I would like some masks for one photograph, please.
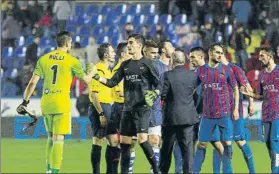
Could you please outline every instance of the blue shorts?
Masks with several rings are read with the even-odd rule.
[[[267,122],[263,122],[262,129],[263,129],[262,133],[263,131],[263,138],[264,142],[277,141],[279,141],[279,120],[273,120],[275,121]]]
[[[245,133],[244,120],[243,116],[240,116],[238,120],[234,120],[233,123],[234,132],[233,137],[235,142],[236,141],[245,140]]]
[[[233,139],[233,124],[231,119],[228,115],[227,117],[218,118],[214,119],[210,119],[202,117],[200,122],[199,135],[199,141],[201,142],[220,141],[232,141]]]

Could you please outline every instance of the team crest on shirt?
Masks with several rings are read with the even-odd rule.
[[[45,94],[49,94],[50,91],[47,87],[45,90]]]

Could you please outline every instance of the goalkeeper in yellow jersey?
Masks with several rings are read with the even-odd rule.
[[[65,134],[71,134],[71,116],[70,112],[71,108],[70,97],[70,86],[74,75],[88,84],[91,82],[92,77],[96,72],[96,68],[90,68],[93,70],[86,76],[79,61],[67,53],[71,49],[72,37],[69,31],[60,31],[56,37],[57,49],[46,54],[39,58],[36,67],[24,93],[23,101],[18,108],[23,108],[27,106],[30,98],[38,82],[42,78],[44,81],[43,94],[41,100],[41,108],[44,119],[46,129],[48,133],[48,137],[46,145],[46,155],[47,173],[59,173],[62,161],[64,138]],[[24,114],[22,111],[18,114]]]

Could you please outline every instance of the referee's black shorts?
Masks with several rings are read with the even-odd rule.
[[[120,122],[122,115],[123,108],[124,104],[123,103],[119,103],[115,102],[112,106],[112,111],[110,120],[108,122],[108,126],[107,133],[108,135],[113,134],[117,134],[119,132],[120,126]]]
[[[103,127],[101,127],[100,122],[100,117],[98,113],[93,104],[90,104],[88,111],[88,115],[91,123],[92,133],[93,131],[93,137],[103,138],[107,136],[107,126]],[[109,104],[101,103],[101,106],[105,115],[107,118],[107,120],[109,120],[111,116],[111,105]]]
[[[144,106],[136,108],[131,109],[133,110],[127,111],[123,111],[122,120],[121,118],[120,127],[120,135],[125,136],[136,136],[138,132],[139,133],[148,133],[149,124],[150,120],[150,115],[151,109],[149,106],[145,105]]]

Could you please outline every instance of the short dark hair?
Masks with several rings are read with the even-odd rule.
[[[66,43],[68,41],[72,38],[71,33],[67,31],[63,30],[65,31],[59,31],[56,36],[56,43],[58,47],[63,47]]]
[[[275,52],[273,48],[269,46],[264,46],[260,47],[259,51],[264,51],[268,53],[274,58],[275,54]]]
[[[211,51],[213,51],[217,45],[218,46],[221,47],[223,50],[225,52],[225,48],[223,44],[221,43],[215,43],[211,45],[208,50]],[[224,53],[224,54],[225,54],[225,53]]]
[[[165,40],[161,41],[158,45],[159,45],[159,51],[158,51],[161,56],[162,51],[163,47],[164,49],[165,43],[169,42],[170,43],[172,42],[169,40]]]
[[[145,47],[149,47],[150,49],[150,47],[154,48],[158,48],[158,45],[154,40],[150,39],[148,40],[146,40],[145,43]]]
[[[194,47],[190,49],[190,53],[193,52],[197,51],[205,53],[205,51],[202,47],[198,46],[196,47]]]
[[[117,49],[117,53],[116,51],[117,55],[118,56],[120,57],[122,52],[124,52],[127,47],[127,42],[122,42],[118,44]]]
[[[143,47],[145,45],[145,41],[144,37],[140,34],[139,34],[135,33],[137,34],[132,34],[128,36],[128,39],[133,38],[138,42],[140,42],[142,45]]]
[[[108,48],[112,45],[108,43],[102,43],[97,50],[97,53],[100,60],[104,60],[104,57],[105,53],[109,52],[108,51]]]

